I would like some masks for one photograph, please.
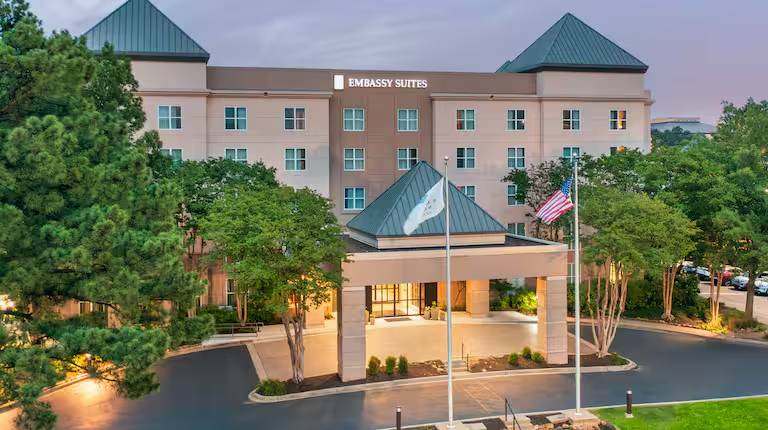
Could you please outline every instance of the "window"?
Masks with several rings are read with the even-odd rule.
[[[627,125],[627,115],[626,110],[610,110],[610,130],[625,130]]]
[[[344,148],[344,171],[361,171],[365,170],[365,149],[361,148]]]
[[[518,147],[516,148],[508,148],[508,152],[507,156],[508,160],[508,169],[525,169],[525,148]]]
[[[353,211],[362,210],[365,206],[365,189],[361,187],[356,187],[352,188],[344,188],[344,209],[347,210],[355,210]]]
[[[563,158],[564,158],[572,162],[576,158],[580,157],[580,148],[578,147],[563,147]]]
[[[158,117],[159,125],[159,129],[164,130],[178,130],[182,128],[182,115],[180,106],[173,106],[163,105],[159,107]]]
[[[456,111],[457,126],[457,130],[461,130],[468,131],[475,130],[475,109],[461,109]]]
[[[79,314],[84,314],[88,313],[92,311],[92,303],[88,301],[79,301]]]
[[[306,170],[306,150],[303,148],[287,148],[285,151],[285,170],[290,171],[301,171]]]
[[[225,107],[225,130],[247,130],[247,109],[244,107]]]
[[[284,108],[284,124],[285,130],[305,130],[305,108],[301,107],[292,107],[290,108]]]
[[[623,152],[626,150],[625,146],[619,146],[617,147],[613,146],[609,148],[610,150],[610,155],[614,155],[614,154]]]
[[[507,130],[525,130],[525,110],[507,110]]]
[[[509,184],[507,187],[507,200],[508,206],[516,206],[524,204],[524,202],[518,195],[518,188],[516,184]]]
[[[182,160],[182,150],[180,149],[163,149],[165,148],[159,150],[162,155],[171,157],[174,163],[180,163]]]
[[[226,302],[227,306],[234,307],[236,306],[236,288],[234,279],[226,279]]]
[[[365,131],[365,113],[364,109],[360,108],[345,108],[343,111],[343,131]]]
[[[247,161],[247,149],[241,148],[233,149],[225,149],[225,157],[226,159],[245,164]]]
[[[465,186],[460,186],[459,188],[461,192],[462,192],[468,197],[472,200],[475,201],[476,194],[476,190],[474,185],[467,185]]]
[[[398,131],[403,132],[413,132],[418,131],[418,110],[414,109],[399,109],[397,114]]]
[[[456,160],[457,164],[457,168],[464,169],[470,169],[475,168],[475,148],[471,148],[457,148],[457,158]]]
[[[398,170],[408,170],[414,166],[418,162],[417,152],[417,148],[397,148],[397,160]]]
[[[520,236],[525,236],[525,233],[526,227],[525,223],[509,223],[508,226],[508,231],[512,234],[514,234]]]
[[[563,114],[562,118],[563,122],[563,130],[580,130],[580,110],[572,110],[563,110]]]

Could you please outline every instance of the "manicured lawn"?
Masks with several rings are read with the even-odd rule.
[[[619,427],[623,430],[688,430],[701,429],[714,430],[718,429],[741,430],[764,429],[768,428],[768,398],[695,403],[658,407],[637,407],[633,410],[634,418],[630,419],[625,418],[623,408],[593,410],[595,414]]]

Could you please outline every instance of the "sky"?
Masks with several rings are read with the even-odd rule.
[[[634,1],[600,0],[344,0],[152,0],[154,4],[211,54],[210,65],[239,66],[337,68],[400,70],[493,72],[506,60],[514,58],[566,12],[570,12],[647,64],[646,85],[654,97],[653,116],[699,116],[704,122],[717,123],[724,100],[743,105],[747,98],[768,99],[768,61],[765,26],[768,4],[766,0],[639,0]],[[125,0],[28,0],[47,31],[67,29],[74,34],[82,34]]]

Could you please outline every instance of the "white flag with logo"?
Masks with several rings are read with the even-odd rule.
[[[442,177],[422,198],[413,209],[403,225],[403,230],[407,236],[414,232],[423,222],[436,216],[444,209],[445,205],[443,193],[443,186],[444,180]]]

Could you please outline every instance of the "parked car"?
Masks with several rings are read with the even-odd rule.
[[[755,281],[755,288],[756,294],[763,295],[768,295],[768,272],[762,272],[759,277]],[[748,272],[738,276],[733,277],[730,281],[730,283],[734,289],[741,291],[747,290],[748,276]],[[763,292],[759,292],[761,289],[766,291]]]
[[[746,290],[746,288],[748,281],[748,273],[747,275],[746,273],[738,276],[736,276],[730,279],[730,283],[733,288],[740,291]]]
[[[710,280],[711,275],[708,269],[704,267],[700,266],[696,267],[695,266],[693,273],[698,277],[700,281],[706,281]]]
[[[760,279],[755,280],[755,295],[764,296],[768,296],[768,281]]]

